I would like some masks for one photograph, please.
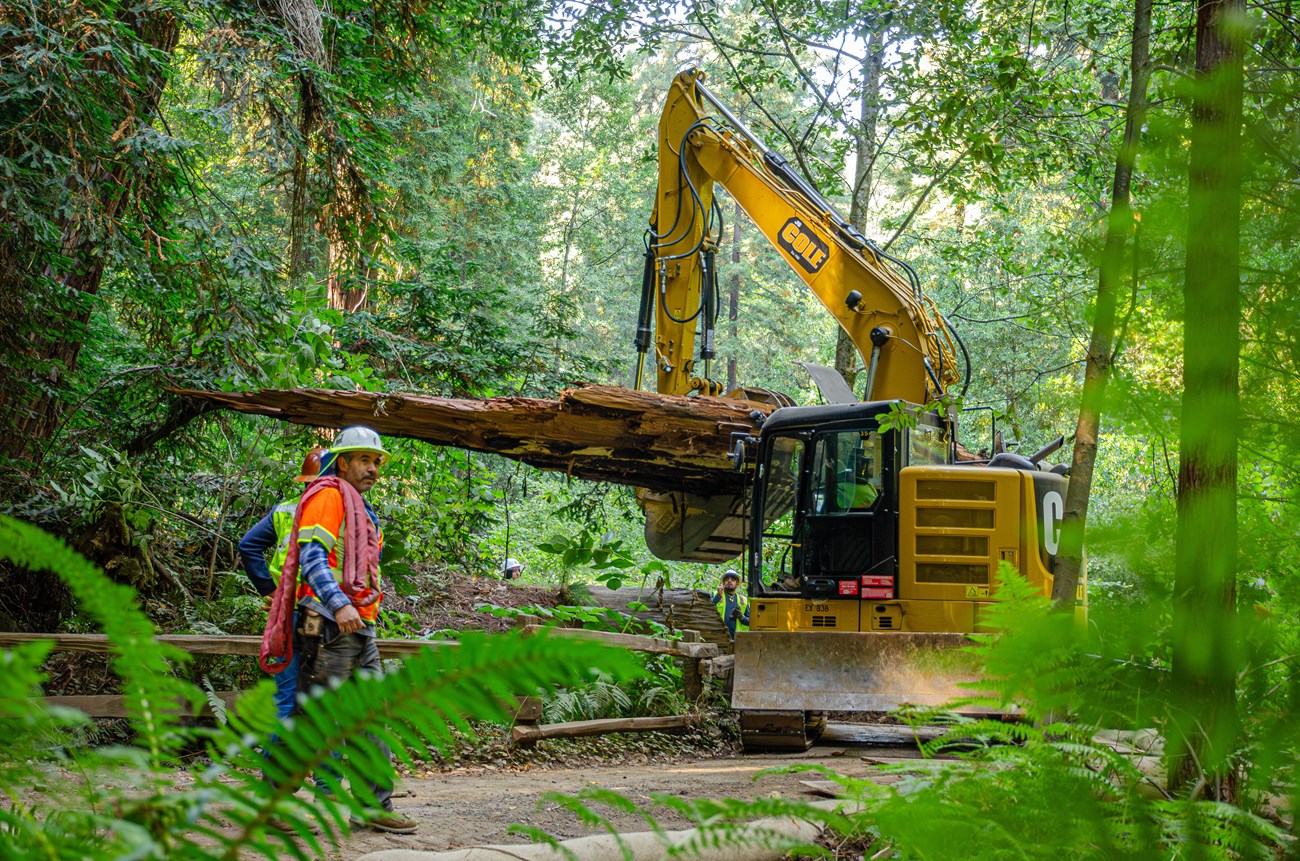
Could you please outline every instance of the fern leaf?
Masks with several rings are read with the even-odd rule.
[[[171,666],[189,659],[182,651],[157,643],[153,626],[138,607],[134,589],[109,581],[98,569],[59,540],[30,525],[7,516],[0,516],[0,555],[32,570],[51,570],[58,574],[74,593],[83,609],[101,625],[113,648],[112,666],[123,682],[123,693],[133,730],[148,753],[154,769],[170,761],[183,741],[176,705],[183,702],[194,708],[200,702],[197,691],[174,674]]]

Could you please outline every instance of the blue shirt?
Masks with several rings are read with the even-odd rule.
[[[238,549],[246,574],[260,596],[272,595],[276,590],[276,580],[272,577],[264,554],[278,546],[278,538],[274,527],[272,513],[269,512],[250,529],[238,543]]]

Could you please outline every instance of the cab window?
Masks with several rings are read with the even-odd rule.
[[[931,426],[920,425],[907,429],[908,465],[943,465],[949,463],[947,441],[941,428]]]
[[[880,496],[881,485],[882,449],[880,435],[875,431],[847,431],[818,435],[814,448],[811,507],[815,514],[838,514],[869,511]]]

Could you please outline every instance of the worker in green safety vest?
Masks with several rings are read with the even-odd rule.
[[[747,630],[750,622],[750,615],[747,597],[740,589],[740,575],[733,569],[728,569],[722,576],[720,585],[712,599],[712,603],[717,606],[722,620],[733,640],[738,629]]]
[[[245,572],[260,596],[266,599],[268,608],[287,557],[296,507],[301,495],[281,501],[244,535],[238,547]],[[292,710],[297,689],[298,663],[296,654],[289,666],[273,676],[276,683],[275,701],[278,715],[285,719]],[[315,447],[304,459],[300,475],[294,480],[305,485],[315,480],[320,472],[322,455],[329,450]],[[265,553],[275,550],[268,567]]]

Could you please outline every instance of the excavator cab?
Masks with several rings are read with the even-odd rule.
[[[756,539],[751,548],[750,579],[758,595],[810,599],[859,597],[867,578],[895,580],[897,572],[898,471],[914,463],[949,463],[948,448],[941,441],[947,434],[943,420],[935,414],[923,415],[915,428],[880,429],[881,417],[892,412],[892,401],[783,409],[773,414],[765,424],[758,451],[753,510],[764,514],[752,525]],[[794,500],[794,507],[779,517],[763,502],[772,491]]]
[[[951,428],[939,415],[920,413],[914,427],[899,427],[881,418],[898,413],[898,401],[783,408],[767,418],[758,441],[751,540],[749,547],[751,631],[738,633],[732,706],[738,711],[746,748],[804,748],[817,736],[829,711],[886,711],[905,704],[938,705],[962,693],[959,683],[976,677],[957,647],[967,642],[959,626],[906,629],[909,604],[900,597],[900,521],[904,507],[902,477],[908,468],[952,468]],[[764,503],[771,493],[794,502],[784,513]]]

